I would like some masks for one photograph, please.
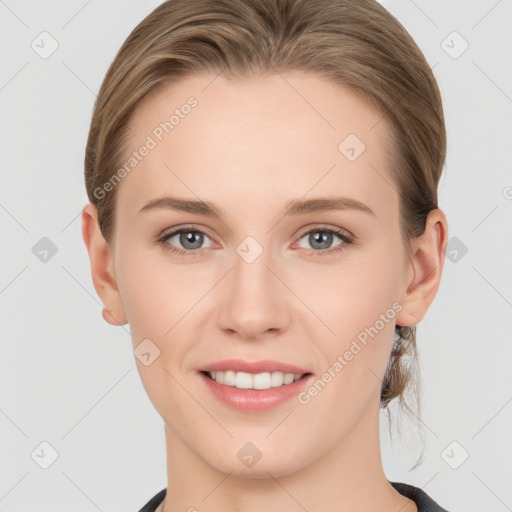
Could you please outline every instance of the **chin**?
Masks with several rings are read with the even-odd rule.
[[[205,460],[216,470],[235,478],[264,480],[264,479],[285,477],[294,473],[302,468],[297,462],[294,457],[287,456],[285,452],[281,452],[280,456],[276,456],[276,451],[272,449],[271,455],[266,457],[265,453],[261,453],[261,458],[253,462],[249,460],[244,461],[244,451],[239,455],[235,452],[233,457],[227,456],[225,452],[221,458],[215,456],[213,461]]]

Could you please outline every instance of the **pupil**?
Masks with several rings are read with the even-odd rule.
[[[190,232],[185,232],[181,234],[180,241],[181,244],[188,249],[200,248],[202,244],[202,234],[197,232],[193,232],[189,231]],[[192,244],[192,246],[188,246],[188,244]]]
[[[309,241],[314,248],[314,243],[317,243],[317,239],[319,238],[320,247],[319,248],[323,249],[328,248],[329,244],[330,245],[332,234],[324,231],[322,232],[316,232],[316,234],[312,234],[310,238],[312,238],[313,239]]]

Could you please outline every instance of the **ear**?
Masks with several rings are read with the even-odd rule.
[[[105,307],[102,312],[103,318],[109,323],[113,325],[122,325],[127,323],[127,319],[121,299],[115,276],[112,251],[106,242],[100,230],[98,219],[97,209],[93,204],[89,203],[82,209],[82,235],[89,254],[93,284]]]
[[[400,301],[403,307],[395,319],[398,326],[413,326],[419,323],[424,317],[435,297],[439,287],[445,259],[445,252],[448,236],[448,224],[444,214],[439,208],[428,212],[424,233],[415,238],[411,242],[411,254],[406,283],[407,288],[404,292]]]

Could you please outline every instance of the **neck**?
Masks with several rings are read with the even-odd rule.
[[[209,512],[239,512],[250,509],[272,512],[295,509],[340,512],[385,511],[418,512],[414,502],[398,493],[390,484],[383,471],[380,450],[379,423],[379,409],[372,402],[358,422],[333,446],[326,444],[320,439],[309,439],[310,445],[285,456],[279,457],[281,450],[262,449],[264,453],[273,454],[262,458],[249,473],[240,471],[241,466],[238,460],[230,466],[228,461],[224,467],[220,468],[222,458],[227,459],[226,453],[236,453],[244,443],[241,439],[231,440],[232,446],[228,446],[227,437],[221,438],[227,445],[222,446],[212,441],[211,452],[219,451],[207,462],[197,454],[202,450],[193,451],[166,423],[165,428],[167,452],[168,485],[166,498],[157,512],[172,512],[178,510],[199,510],[207,507]],[[263,437],[255,446],[263,446],[265,442]],[[340,430],[345,427],[340,422]]]

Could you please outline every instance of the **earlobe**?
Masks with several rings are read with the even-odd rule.
[[[104,238],[99,226],[97,210],[95,206],[89,203],[82,209],[82,236],[88,252],[91,266],[91,273],[93,284],[105,307],[102,312],[103,319],[112,325],[123,325],[127,323],[127,319],[121,299],[113,267],[113,260],[110,248]]]
[[[445,258],[444,251],[447,243],[448,233],[448,227],[446,217],[440,209],[435,209],[428,213],[424,233],[411,241],[412,256],[410,261],[409,274],[413,277],[407,281],[401,302],[403,308],[397,316],[397,325],[412,326],[420,322],[425,316],[439,289]]]
[[[102,311],[102,315],[105,321],[110,324],[118,326],[123,325],[127,323],[126,318],[123,314],[124,321],[115,317],[112,311],[112,309],[103,307]]]

